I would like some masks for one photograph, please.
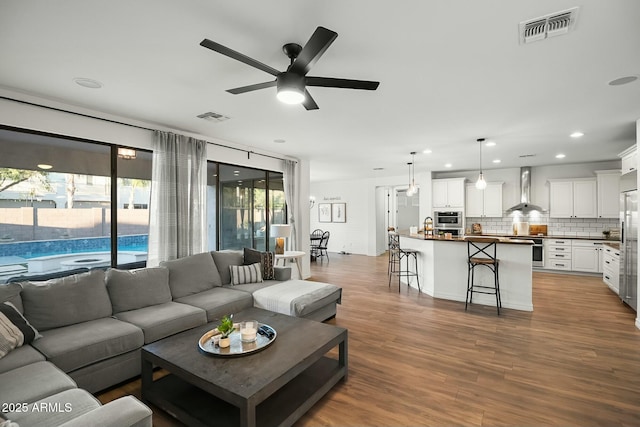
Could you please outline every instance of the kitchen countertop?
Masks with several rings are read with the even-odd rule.
[[[609,239],[602,237],[573,236],[557,235],[524,235],[502,234],[498,233],[496,234],[488,233],[484,233],[479,236],[491,236],[526,239],[529,238],[557,239],[585,240],[594,240],[603,241],[603,243],[608,242],[615,243],[619,243],[619,240],[613,239]]]
[[[512,244],[519,244],[532,245],[535,243],[531,240],[529,240],[524,236],[517,236],[519,237],[514,239],[515,236],[485,235],[469,235],[466,237],[494,237],[499,239],[499,243]],[[398,234],[403,237],[421,240],[429,240],[451,242],[464,242],[466,241],[464,237],[453,237],[449,239],[439,236],[429,236],[425,238],[422,234],[412,234],[400,232]],[[524,237],[526,238],[519,238],[520,237]]]
[[[602,243],[617,250],[621,249],[620,248],[620,241],[605,241]]]

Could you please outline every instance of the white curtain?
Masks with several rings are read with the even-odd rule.
[[[289,246],[289,250],[293,251],[297,250],[297,229],[295,219],[296,221],[296,211],[298,207],[298,201],[299,197],[296,184],[296,166],[297,162],[290,160],[284,160],[284,173],[283,177],[284,181],[284,187],[285,199],[288,210],[288,224],[292,225],[291,235],[288,240]]]
[[[152,182],[151,192],[148,266],[156,266],[162,261],[174,259],[206,251],[207,246],[206,237],[206,142],[188,137],[165,132],[155,131],[153,145]]]

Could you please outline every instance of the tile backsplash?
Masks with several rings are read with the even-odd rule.
[[[546,214],[536,214],[528,217],[520,217],[515,219],[511,216],[504,216],[501,218],[492,218],[466,217],[466,227],[470,228],[472,223],[480,223],[482,226],[483,233],[512,234],[514,221],[528,222],[531,224],[540,224],[547,225],[548,229],[548,235],[574,237],[584,237],[603,238],[602,232],[614,229],[619,229],[619,220],[616,218],[595,218],[591,219],[575,218],[551,218]]]

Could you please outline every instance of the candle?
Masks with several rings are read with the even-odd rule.
[[[243,321],[240,326],[240,330],[241,338],[242,342],[252,342],[256,340],[257,336],[257,332],[258,322],[254,321]]]

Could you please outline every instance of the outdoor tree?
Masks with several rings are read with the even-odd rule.
[[[66,190],[67,202],[67,206],[68,210],[73,208],[74,198],[75,193],[77,188],[75,182],[75,175],[73,174],[67,174],[65,180],[66,178]]]
[[[125,181],[127,181],[131,188],[129,195],[128,209],[134,209],[134,204],[135,190],[138,188],[147,188],[150,184],[150,180],[134,179],[129,179]]]
[[[29,181],[36,185],[40,185],[44,189],[48,191],[52,190],[49,182],[48,175],[46,172],[31,170],[27,170],[7,168],[0,168],[0,192],[5,191],[23,182]]]

